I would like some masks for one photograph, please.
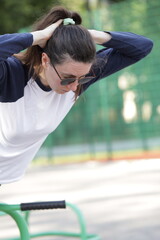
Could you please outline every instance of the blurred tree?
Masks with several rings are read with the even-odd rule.
[[[119,2],[128,1],[126,0],[105,0],[109,3],[121,3]]]
[[[79,1],[75,0],[44,0],[46,1],[40,0],[13,0],[1,0],[0,17],[1,15],[0,28],[0,34],[16,32],[20,29],[22,28],[26,28],[31,25],[38,18],[44,13],[52,6],[57,5],[62,5],[72,10],[73,10],[77,11],[81,13],[84,10],[88,12],[90,21],[90,25],[93,26],[93,21],[91,13],[92,10],[97,8],[101,6],[101,4],[112,3],[121,1],[125,1],[123,0],[83,0]]]
[[[0,28],[0,32],[1,34],[9,32],[12,33],[12,32],[16,32],[21,28],[22,28],[29,26],[38,16],[39,18],[40,13],[46,10],[51,1],[49,0],[42,1],[36,0],[22,0],[24,1],[18,0],[13,0],[15,1],[9,0],[1,0],[0,17],[1,15]],[[54,1],[55,3],[58,1]]]
[[[31,25],[32,25],[33,22],[43,14],[52,6],[57,5],[62,5],[69,8],[70,9],[78,11],[81,7],[83,1],[79,3],[75,0],[44,0],[46,1],[40,0],[10,0],[1,0],[0,14],[1,18],[0,25],[0,34],[10,33],[20,31],[18,30],[22,28],[26,28]]]

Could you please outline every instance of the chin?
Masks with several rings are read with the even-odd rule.
[[[69,91],[62,90],[58,90],[60,91],[56,90],[54,91],[58,94],[65,94],[67,92]]]

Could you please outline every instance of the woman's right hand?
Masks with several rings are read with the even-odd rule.
[[[38,45],[42,48],[44,48],[47,42],[51,37],[56,28],[61,24],[63,20],[61,19],[59,20],[58,21],[54,23],[42,30],[34,31],[36,32],[31,32],[31,33],[33,36],[33,41],[32,45],[35,46],[33,45]]]

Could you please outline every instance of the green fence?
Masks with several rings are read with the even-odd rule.
[[[65,156],[65,159],[71,159],[70,155],[74,155],[73,159],[76,161],[78,154],[78,160],[83,159],[82,155],[79,158],[79,154],[85,155],[84,159],[102,159],[127,158],[134,157],[137,151],[136,157],[140,156],[139,153],[144,153],[153,151],[160,156],[160,73],[159,69],[160,63],[160,20],[160,1],[152,0],[153,1],[145,0],[129,0],[123,2],[111,5],[104,4],[100,9],[93,10],[91,14],[85,13],[86,25],[89,24],[89,16],[93,20],[94,28],[112,31],[128,31],[147,36],[154,41],[154,47],[150,55],[143,60],[101,81],[93,86],[86,92],[84,96],[79,99],[75,106],[56,131],[49,136],[36,157],[46,156],[50,159],[56,159],[57,156]],[[129,149],[133,151],[128,153]]]

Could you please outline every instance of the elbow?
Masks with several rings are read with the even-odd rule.
[[[147,39],[146,46],[146,55],[148,55],[151,51],[153,47],[153,41],[151,39]]]
[[[140,57],[140,59],[144,58],[145,57],[152,51],[153,45],[154,45],[152,40],[147,38],[146,39],[143,45],[142,50]]]

